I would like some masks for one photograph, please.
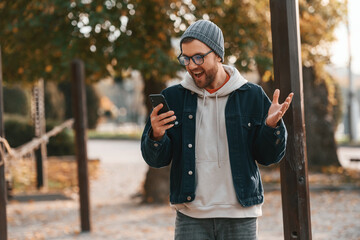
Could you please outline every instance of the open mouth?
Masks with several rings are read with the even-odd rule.
[[[201,78],[203,76],[204,72],[200,72],[198,73],[193,73],[193,75],[197,78]]]

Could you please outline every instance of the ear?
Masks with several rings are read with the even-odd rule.
[[[220,56],[216,54],[215,53],[216,59],[216,61],[221,63],[221,61],[222,61]]]

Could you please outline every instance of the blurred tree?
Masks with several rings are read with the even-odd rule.
[[[303,67],[304,96],[305,116],[307,140],[307,154],[309,162],[309,167],[315,170],[321,170],[321,167],[331,165],[340,166],[337,155],[337,151],[336,144],[334,140],[334,132],[341,118],[341,112],[339,108],[342,104],[341,92],[334,80],[330,75],[321,69],[319,70],[313,67]]]
[[[28,97],[25,91],[17,85],[13,86],[4,86],[3,89],[3,97],[6,101],[6,104],[4,104],[4,113],[11,114],[16,114],[28,117],[30,112],[29,109],[30,105]]]
[[[45,97],[44,96],[45,104],[45,112],[46,120],[51,120],[59,122],[61,122],[65,120],[65,104],[64,95],[60,91],[56,83],[52,81],[49,81],[45,82],[45,93],[44,91]]]
[[[179,66],[176,62],[176,57],[171,44],[171,38],[173,34],[173,23],[166,10],[174,0],[161,1],[155,0],[138,0],[134,1],[124,0],[81,0],[68,2],[60,1],[19,0],[0,2],[0,43],[3,49],[4,80],[8,82],[19,81],[31,82],[41,78],[58,81],[68,81],[69,64],[72,59],[79,58],[85,61],[87,81],[97,81],[103,77],[111,75],[116,79],[121,79],[128,69],[135,69],[140,71],[145,82],[145,94],[160,92],[164,87],[165,81],[175,76]],[[147,108],[151,110],[150,102],[145,97]]]
[[[59,1],[20,0],[18,1],[1,1],[0,6],[0,43],[2,47],[3,57],[3,73],[5,82],[13,82],[17,81],[30,82],[42,78],[47,80],[64,81],[68,79],[68,70],[70,61],[74,58],[86,59],[86,70],[90,79],[98,76],[105,75],[106,70],[101,67],[97,63],[101,62],[106,63],[106,57],[103,53],[90,51],[90,47],[91,39],[87,38],[80,30],[84,20],[81,14],[75,17],[72,13],[76,8],[79,12],[85,8],[84,5],[77,6],[75,2]]]

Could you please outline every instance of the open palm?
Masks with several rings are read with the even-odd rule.
[[[273,100],[268,112],[268,116],[266,120],[266,125],[275,128],[277,124],[284,115],[289,107],[292,100],[294,94],[292,93],[289,94],[289,95],[284,102],[285,103],[279,104],[280,89],[276,89],[273,95]]]

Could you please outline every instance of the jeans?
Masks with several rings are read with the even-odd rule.
[[[212,218],[198,219],[189,217],[179,212],[177,212],[175,227],[175,240],[257,240],[257,218]]]

